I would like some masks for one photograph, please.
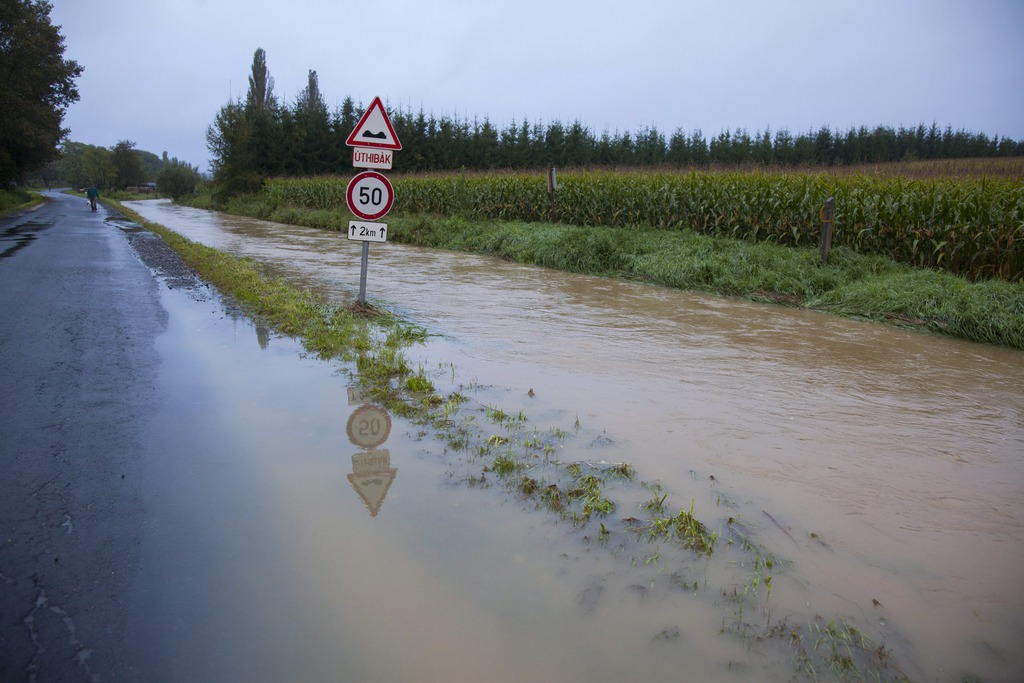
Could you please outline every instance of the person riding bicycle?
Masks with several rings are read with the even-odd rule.
[[[99,196],[98,191],[95,186],[90,186],[87,191],[87,197],[89,201],[92,212],[97,210],[97,200]]]

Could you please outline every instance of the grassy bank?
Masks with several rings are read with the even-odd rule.
[[[15,188],[13,189],[0,189],[0,216],[6,215],[41,203],[46,200],[36,192],[33,192],[23,188]]]
[[[1024,348],[1024,286],[998,281],[971,282],[944,272],[911,268],[882,257],[859,255],[844,247],[832,251],[828,266],[821,264],[817,250],[710,237],[689,232],[593,227],[586,228],[542,223],[472,222],[457,218],[420,217],[394,220],[389,236],[392,240],[445,249],[491,254],[511,260],[568,271],[623,278],[689,290],[717,293],[760,301],[815,309],[855,318],[864,318],[923,329],[963,339]]]
[[[558,223],[487,220],[425,214],[388,215],[391,241],[482,254],[572,272],[629,279],[668,287],[740,297],[763,302],[821,310],[846,317],[867,319],[973,341],[1024,349],[1024,284],[995,280],[971,281],[944,271],[913,267],[882,256],[856,253],[851,247],[839,246],[832,250],[828,266],[821,264],[817,247],[798,247],[702,234],[694,231],[641,227],[575,226]],[[236,198],[225,210],[237,214],[332,230],[345,230],[350,216],[346,210],[283,204],[266,194]]]
[[[1009,177],[971,176],[918,178],[874,174],[838,175],[822,171],[797,173],[787,170],[708,171],[674,172],[647,170],[643,171],[567,171],[560,174],[552,203],[543,174],[505,173],[395,175],[395,213],[458,216],[477,221],[551,222],[584,227],[607,227],[631,230],[641,226],[798,247],[817,247],[821,228],[819,213],[827,198],[835,199],[835,230],[832,243],[865,255],[880,255],[912,266],[940,269],[974,280],[995,279],[1024,283],[1024,182]],[[346,211],[346,178],[277,178],[267,181],[260,199],[271,210]]]
[[[275,276],[258,263],[221,252],[183,237],[161,225],[148,222],[116,201],[107,200],[111,205],[136,222],[162,237],[199,276],[233,299],[250,316],[261,319],[278,332],[301,340],[306,350],[326,359],[335,358],[351,361],[373,352],[376,345],[399,347],[399,339],[407,344],[424,334],[384,314],[368,315],[364,311],[352,310],[333,306],[321,296],[295,287],[282,278]]]

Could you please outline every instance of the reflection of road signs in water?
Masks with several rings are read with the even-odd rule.
[[[369,394],[361,387],[357,385],[348,386],[347,392],[349,405],[358,405],[370,403],[371,401]]]
[[[371,515],[375,517],[379,512],[387,493],[397,474],[397,468],[390,467],[390,455],[387,449],[356,454],[352,456],[352,463],[353,473],[346,476],[348,480],[367,508]]]
[[[360,477],[374,476],[388,471],[390,467],[390,455],[388,450],[384,449],[355,454],[352,457],[353,475]]]
[[[363,405],[356,409],[349,418],[346,431],[350,440],[354,445],[368,449],[376,448],[385,442],[389,435],[391,427],[390,415],[381,407],[374,405]]]
[[[367,450],[352,456],[352,474],[347,475],[348,480],[365,505],[372,516],[376,516],[391,485],[397,474],[397,469],[391,467],[389,451],[385,450],[374,450],[386,441],[390,433],[391,421],[389,414],[383,407],[371,404],[363,404],[353,411],[348,420],[346,429],[348,437],[353,444]],[[350,392],[349,400],[366,398],[358,391]]]

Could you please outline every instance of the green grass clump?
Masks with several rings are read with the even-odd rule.
[[[684,547],[692,550],[701,555],[712,555],[718,535],[708,530],[706,526],[693,515],[693,501],[689,510],[682,510],[674,516],[666,516],[665,495],[660,497],[656,496],[642,507],[653,515],[648,523],[640,530],[646,533],[647,540],[652,541],[663,539],[677,541]]]
[[[420,370],[415,374],[406,378],[404,385],[406,390],[415,394],[431,394],[434,390],[434,386],[421,367]]]
[[[819,294],[808,302],[809,306],[845,315],[879,319],[919,327],[950,336],[1024,349],[1024,287],[997,281],[970,283],[950,275],[934,271],[894,270],[870,279],[851,281]]]
[[[519,470],[523,466],[513,455],[505,453],[495,457],[492,464],[489,469],[502,477],[507,477]]]
[[[548,507],[570,520],[577,526],[585,525],[593,517],[606,517],[615,511],[617,504],[606,495],[606,480],[601,472],[582,474],[582,468],[577,465],[565,469],[570,478],[562,487],[553,484],[542,492],[541,499]]]

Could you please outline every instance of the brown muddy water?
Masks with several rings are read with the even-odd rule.
[[[387,244],[371,244],[367,298],[430,331],[430,341],[411,352],[443,394],[459,387],[477,404],[525,414],[533,428],[569,432],[556,448],[561,461],[628,462],[677,510],[689,508],[722,537],[714,558],[616,537],[605,543],[500,489],[470,484],[481,467],[409,423],[360,411],[340,367],[304,358],[295,344],[167,292],[167,306],[182,310],[160,344],[183,412],[195,413],[196,386],[204,387],[200,417],[183,429],[172,405],[157,418],[152,495],[159,502],[149,559],[157,568],[147,609],[165,616],[141,631],[146,642],[163,644],[168,668],[194,680],[745,681],[835,677],[842,657],[803,660],[800,647],[842,651],[843,638],[824,635],[831,620],[844,620],[887,651],[889,668],[921,681],[1024,679],[1024,353],[800,311],[550,271],[479,257]],[[160,200],[127,204],[140,214],[200,243],[253,258],[346,304],[358,292],[360,244],[338,234],[181,208]],[[725,541],[737,528],[775,562],[768,572]],[[615,518],[630,516],[652,493],[624,489]],[[198,328],[220,341],[197,344]],[[753,579],[772,576],[771,593]]]

